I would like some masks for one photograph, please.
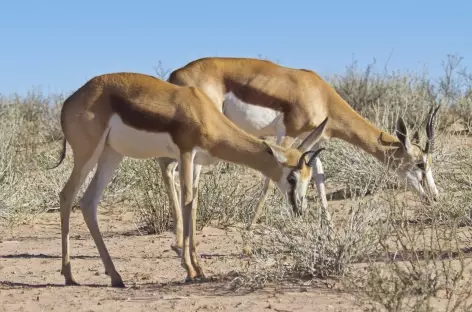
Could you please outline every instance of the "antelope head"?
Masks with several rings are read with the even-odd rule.
[[[321,138],[327,123],[328,117],[322,123],[307,136],[297,149],[283,149],[276,146],[269,146],[269,151],[277,160],[280,165],[281,173],[280,177],[276,183],[277,186],[291,206],[295,215],[300,216],[306,207],[306,194],[312,175],[313,168],[317,155],[325,148],[321,148],[315,151],[311,150],[313,147]]]
[[[433,177],[432,168],[432,158],[431,156],[434,151],[435,140],[434,125],[435,116],[440,106],[435,109],[431,108],[426,126],[427,141],[424,150],[420,145],[418,132],[415,132],[411,140],[408,136],[408,132],[405,123],[401,117],[397,120],[396,129],[396,135],[400,142],[402,147],[398,152],[401,160],[397,172],[401,179],[406,179],[408,185],[418,193],[423,200],[431,204],[431,199],[436,201],[439,194]]]

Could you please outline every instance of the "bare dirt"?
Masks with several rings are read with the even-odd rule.
[[[242,246],[239,234],[235,229],[226,231],[206,227],[198,235],[199,253],[210,253],[217,256],[201,259],[207,275],[212,281],[198,284],[184,284],[185,271],[180,265],[180,260],[170,248],[172,233],[157,235],[141,235],[136,229],[133,216],[129,209],[117,207],[101,207],[99,214],[99,221],[105,241],[117,268],[127,288],[119,289],[110,287],[110,279],[105,274],[98,252],[79,211],[73,212],[71,218],[71,259],[73,275],[82,286],[64,286],[64,279],[60,273],[61,259],[60,219],[58,213],[46,213],[32,224],[24,224],[11,230],[0,224],[0,311],[202,311],[361,311],[353,296],[322,286],[268,286],[261,290],[251,291],[244,290],[236,291],[229,287],[234,277],[231,272],[241,270],[248,260],[242,256],[238,246]]]

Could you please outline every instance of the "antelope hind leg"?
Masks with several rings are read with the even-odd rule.
[[[93,238],[105,268],[105,273],[111,277],[111,283],[112,287],[119,287],[121,288],[125,286],[120,275],[117,271],[107,249],[100,231],[97,218],[97,208],[104,190],[111,180],[123,157],[123,156],[106,146],[100,157],[95,174],[92,180],[80,202],[81,208],[85,222]]]
[[[177,256],[181,257],[182,253],[183,243],[183,231],[182,214],[180,201],[179,196],[179,191],[176,186],[175,173],[178,161],[170,158],[159,158],[158,162],[160,166],[169,201],[170,206],[171,208],[174,226],[174,237],[175,241],[171,245],[171,249],[176,252]]]

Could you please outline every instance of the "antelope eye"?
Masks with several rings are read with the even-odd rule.
[[[422,170],[424,171],[425,169],[425,163],[421,162],[422,163],[417,163],[417,167]]]
[[[294,185],[296,183],[296,179],[294,175],[293,174],[292,172],[287,178],[287,181],[292,185]]]

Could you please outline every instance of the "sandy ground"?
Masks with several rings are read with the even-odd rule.
[[[158,235],[140,235],[135,229],[132,214],[125,209],[115,208],[100,208],[99,220],[108,249],[127,287],[123,289],[110,288],[110,278],[104,274],[104,269],[97,250],[84,222],[80,211],[73,212],[71,219],[71,249],[73,274],[81,286],[65,288],[63,277],[60,273],[61,260],[60,222],[58,213],[49,213],[42,216],[32,225],[23,225],[8,231],[4,226],[0,232],[0,311],[168,311],[361,311],[353,296],[321,286],[273,287],[269,286],[256,292],[230,290],[231,273],[242,268],[247,259],[240,256],[240,237],[236,230],[226,231],[206,227],[198,236],[199,252],[220,255],[201,260],[207,276],[213,278],[210,282],[198,284],[184,284],[185,272],[180,265],[180,260],[170,248],[173,236],[169,233]]]

